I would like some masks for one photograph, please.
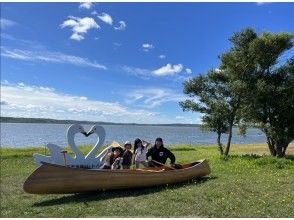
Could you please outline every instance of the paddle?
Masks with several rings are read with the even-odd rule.
[[[151,161],[160,165],[164,167],[169,169],[176,170],[175,168],[167,166],[166,165],[155,160],[151,160]]]
[[[63,153],[64,161],[64,166],[67,166],[66,155],[67,151],[65,150],[61,151],[62,155]]]

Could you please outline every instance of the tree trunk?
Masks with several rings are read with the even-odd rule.
[[[223,146],[221,142],[221,134],[219,131],[218,134],[217,141],[219,149],[221,155],[223,155],[224,151],[223,153]]]
[[[286,146],[285,145],[282,153],[282,156],[285,157],[287,148],[289,144]]]
[[[228,156],[230,148],[231,143],[232,133],[233,123],[230,123],[229,128],[229,133],[228,140],[224,155],[227,156]]]
[[[276,156],[279,157],[284,157],[286,152],[286,150],[290,142],[284,139],[277,139],[279,140],[275,141],[276,145],[275,148],[277,153]]]
[[[270,137],[266,135],[267,137],[267,141],[268,147],[272,156],[276,156],[277,153],[274,145],[274,142],[271,137]]]
[[[291,141],[290,141],[283,139],[275,139],[271,137],[267,136],[267,142],[270,152],[272,156],[283,157],[285,156],[286,152],[288,146]]]

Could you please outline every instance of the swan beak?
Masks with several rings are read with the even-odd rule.
[[[88,136],[87,132],[83,131],[81,133],[85,135],[87,138]]]
[[[88,132],[86,136],[88,137],[89,136],[94,133],[94,130],[92,130]]]

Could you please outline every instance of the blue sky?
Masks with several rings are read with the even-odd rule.
[[[219,63],[218,56],[230,47],[228,39],[232,34],[246,27],[252,27],[259,33],[264,31],[277,32],[294,32],[294,3],[125,3],[1,3],[1,116],[52,118],[120,122],[151,123],[201,123],[201,117],[199,113],[182,112],[177,102],[185,99],[182,83],[187,79],[206,72],[212,68],[217,68]]]

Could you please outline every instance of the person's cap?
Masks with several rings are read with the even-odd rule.
[[[126,141],[124,145],[124,146],[129,145],[131,145],[131,142],[130,141]]]
[[[158,137],[158,139],[157,137],[155,141],[162,142],[163,142],[162,138]]]

